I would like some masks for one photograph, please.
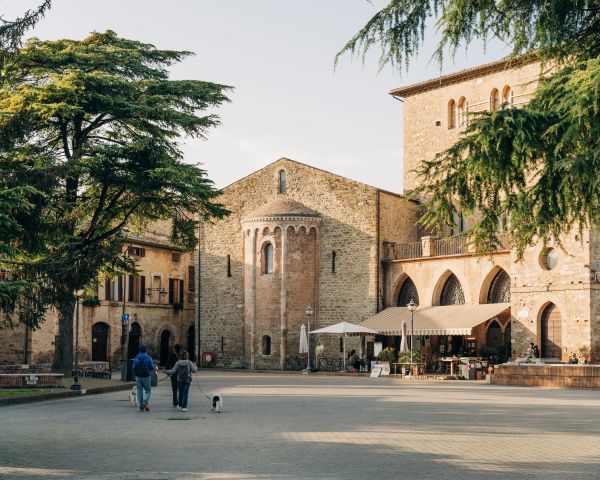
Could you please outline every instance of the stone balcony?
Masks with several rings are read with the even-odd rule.
[[[465,236],[453,236],[440,239],[430,236],[425,236],[418,242],[402,244],[398,244],[394,242],[384,242],[383,246],[384,248],[383,260],[385,261],[417,259],[435,257],[442,257],[462,255],[475,255],[477,254],[473,246],[469,242],[469,237]],[[510,251],[510,247],[508,234],[498,234],[500,244],[497,251]]]

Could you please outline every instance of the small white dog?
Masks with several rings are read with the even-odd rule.
[[[222,413],[223,407],[223,398],[222,394],[218,393],[210,393],[208,398],[212,400],[212,405],[211,412],[214,413]]]
[[[138,394],[136,385],[134,385],[129,395],[129,397],[130,403],[132,407],[139,407]]]

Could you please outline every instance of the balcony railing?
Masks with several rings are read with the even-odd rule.
[[[386,243],[385,259],[390,260],[401,260],[469,254],[477,254],[469,243],[469,237],[465,236],[455,236],[440,239],[436,239],[432,237],[422,237],[421,241],[412,243],[402,244]],[[508,233],[501,233],[497,235],[499,243],[497,251],[505,251],[510,250],[510,239]]]

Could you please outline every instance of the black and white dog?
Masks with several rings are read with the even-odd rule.
[[[212,402],[212,407],[211,409],[212,413],[222,413],[223,407],[223,398],[221,394],[219,393],[209,393],[208,397]]]

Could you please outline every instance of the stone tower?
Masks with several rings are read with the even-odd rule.
[[[243,218],[241,222],[244,234],[245,296],[244,328],[245,332],[245,359],[250,368],[286,368],[286,357],[298,355],[301,323],[306,323],[305,309],[309,304],[318,312],[319,259],[320,229],[321,219],[318,213],[298,202],[284,196],[267,203]]]

